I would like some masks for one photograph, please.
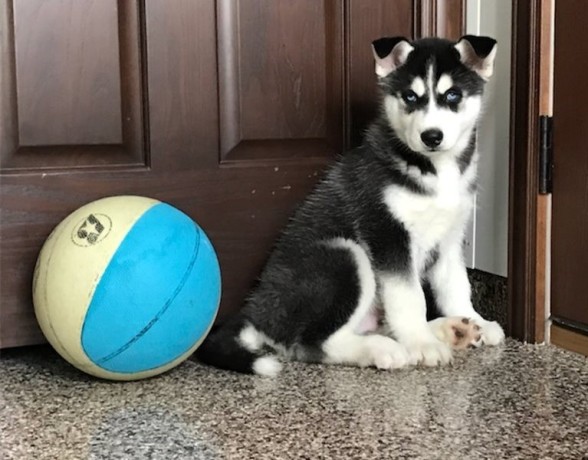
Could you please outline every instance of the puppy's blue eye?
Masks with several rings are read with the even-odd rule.
[[[450,89],[444,94],[446,102],[455,104],[460,102],[462,98],[462,93],[457,90]]]
[[[417,102],[418,98],[417,94],[413,91],[409,90],[402,93],[402,98],[406,104],[413,104]]]

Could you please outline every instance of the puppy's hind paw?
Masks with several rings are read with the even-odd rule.
[[[437,338],[448,345],[455,350],[460,350],[472,347],[478,347],[484,343],[484,338],[482,328],[475,320],[464,317],[442,317],[430,322],[429,325]]]

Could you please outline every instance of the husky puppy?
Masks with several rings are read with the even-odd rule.
[[[277,242],[258,283],[240,313],[212,332],[196,352],[201,361],[223,369],[272,376],[278,374],[283,359],[394,369],[418,363],[428,366],[449,363],[453,348],[484,344],[497,345],[505,336],[498,323],[486,321],[473,309],[462,249],[464,234],[472,208],[478,158],[475,148],[475,132],[482,105],[483,88],[493,72],[497,41],[490,38],[466,35],[456,42],[431,37],[412,42],[404,38],[383,38],[373,42],[376,72],[382,95],[381,113],[367,131],[363,145],[343,155],[300,207]],[[441,318],[427,323],[427,306],[424,285],[429,289]]]

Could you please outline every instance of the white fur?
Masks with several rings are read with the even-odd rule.
[[[426,87],[424,81],[419,77],[415,77],[411,85],[411,90],[415,92],[416,93],[418,97],[422,97],[425,93],[426,91]]]
[[[386,370],[404,367],[409,363],[409,359],[406,349],[396,341],[389,337],[377,334],[367,335],[360,335],[353,331],[349,326],[345,325],[329,337],[324,343],[322,348],[325,354],[324,363],[333,364],[349,364],[364,367],[371,366]]]
[[[439,308],[445,316],[463,316],[475,318],[479,318],[479,316],[474,310],[471,301],[470,285],[464,263],[461,243],[463,236],[463,229],[461,233],[457,227],[455,232],[447,237],[440,245],[439,258],[434,267],[432,268],[429,276],[432,288],[438,293],[436,299]]]
[[[497,46],[495,45],[489,54],[485,59],[482,67],[478,72],[480,76],[486,80],[489,80],[492,75],[494,71],[494,64],[497,51]]]
[[[389,122],[401,140],[409,146],[413,151],[434,155],[439,153],[450,152],[460,153],[468,144],[472,130],[475,126],[482,107],[482,100],[480,96],[470,96],[466,94],[460,104],[457,112],[437,105],[436,98],[437,92],[433,80],[433,67],[429,66],[427,81],[428,91],[430,95],[427,107],[423,110],[416,110],[407,114],[405,103],[400,99],[392,95],[384,96],[384,106]],[[428,148],[421,139],[421,134],[428,129],[440,129],[443,134],[443,140],[435,152],[428,152]]]
[[[400,276],[384,276],[380,281],[382,298],[388,324],[394,335],[407,350],[410,364],[421,363],[428,366],[434,366],[440,364],[446,364],[452,360],[452,352],[448,345],[437,339],[426,320],[426,301],[418,277],[414,276],[408,278]]]
[[[432,160],[437,170],[437,175],[427,175],[427,184],[433,191],[433,195],[424,195],[416,194],[403,187],[394,185],[384,189],[384,201],[394,216],[402,222],[409,233],[414,247],[415,255],[428,253],[432,249],[446,239],[459,240],[463,234],[472,206],[471,194],[468,190],[471,179],[460,173],[457,163],[450,158],[444,157],[439,157]],[[415,260],[415,269],[420,271],[425,262],[424,255]]]
[[[275,377],[281,372],[282,366],[280,362],[273,356],[264,356],[256,359],[252,367],[255,374],[262,376],[269,377]]]
[[[388,67],[377,61],[376,60],[375,69],[375,73],[380,77],[384,77],[390,73],[391,71],[392,70],[388,70]]]
[[[380,335],[361,335],[359,331],[364,320],[374,306],[376,300],[377,290],[376,277],[371,265],[368,255],[364,249],[355,242],[341,238],[337,238],[329,242],[330,246],[348,249],[355,259],[360,286],[360,294],[357,306],[347,323],[333,334],[324,342],[322,347],[325,354],[324,362],[336,364],[352,364],[362,366],[374,366],[381,369],[391,369],[405,366],[408,362],[408,356],[405,349],[393,339]]]
[[[452,336],[454,333],[450,323],[448,322],[448,318],[444,317],[440,317],[428,322],[428,326],[436,337],[441,341],[446,343],[450,343],[453,338]]]
[[[353,256],[357,266],[357,270],[360,286],[360,294],[357,306],[354,312],[347,322],[347,326],[357,332],[360,328],[363,320],[374,306],[376,299],[376,278],[372,268],[370,260],[365,250],[359,245],[353,241],[342,238],[337,238],[330,241],[329,244],[334,247],[344,248],[350,251]]]
[[[261,332],[256,329],[253,325],[249,324],[241,330],[238,339],[241,346],[251,352],[255,353],[261,350],[263,346],[267,346],[271,348],[280,355],[288,359],[292,358],[292,350],[287,349],[284,345],[277,343]]]
[[[402,215],[401,220],[412,229],[412,237],[421,237],[415,240],[417,246],[421,246],[421,251],[427,251],[437,246],[439,250],[439,258],[429,274],[430,285],[436,293],[436,302],[443,316],[462,316],[475,319],[482,328],[483,340],[485,344],[496,345],[504,341],[504,332],[498,323],[485,321],[474,309],[471,300],[471,290],[464,261],[462,243],[468,219],[471,214],[472,200],[468,188],[475,178],[478,155],[475,154],[468,169],[459,178],[456,164],[448,160],[442,162],[439,158],[435,163],[438,173],[437,195],[430,197],[412,195],[410,203],[400,201],[398,194],[390,190],[385,194],[385,201],[395,215]],[[420,267],[426,261],[420,260]]]
[[[264,334],[258,331],[253,325],[249,324],[242,329],[237,339],[242,347],[253,353],[259,352],[264,345],[268,345],[287,358],[288,354],[284,347],[276,344]],[[274,377],[278,375],[282,368],[282,366],[275,356],[262,356],[255,360],[252,367],[254,373],[261,376]]]
[[[260,350],[265,343],[265,336],[254,328],[252,325],[248,325],[241,330],[238,340],[240,344],[246,349],[251,352],[256,352]]]
[[[443,94],[449,89],[453,86],[453,82],[452,78],[448,75],[446,74],[442,74],[437,83],[437,93],[439,94]]]
[[[482,331],[482,342],[487,345],[497,345],[503,342],[505,338],[505,334],[501,326],[495,321],[487,321],[480,318],[477,320],[481,327]]]

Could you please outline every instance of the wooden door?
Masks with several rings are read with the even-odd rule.
[[[107,195],[136,194],[164,200],[186,212],[204,228],[217,249],[224,281],[219,321],[238,308],[267,257],[277,233],[335,155],[359,139],[361,131],[374,113],[376,94],[370,41],[383,35],[434,35],[436,28],[459,36],[464,15],[461,1],[356,0],[2,0],[0,10],[0,348],[42,342],[33,314],[30,291],[32,272],[39,249],[53,227],[70,212],[85,203]]]
[[[552,293],[551,298],[553,322],[588,333],[588,149],[587,144],[588,122],[588,87],[586,83],[586,73],[588,69],[588,43],[583,37],[583,29],[588,20],[588,10],[583,0],[568,0],[555,3],[554,80],[553,143],[554,149],[553,198],[552,251]]]

